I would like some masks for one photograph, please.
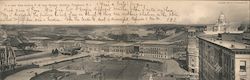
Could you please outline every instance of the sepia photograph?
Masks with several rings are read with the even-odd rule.
[[[250,1],[214,0],[210,1],[202,0],[180,0],[176,1],[168,0],[102,0],[50,0],[9,0],[0,0],[0,80],[250,80]]]

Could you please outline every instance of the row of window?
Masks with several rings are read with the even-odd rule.
[[[167,58],[167,56],[159,55],[153,55],[153,57],[160,58]]]
[[[139,48],[142,50],[163,50],[160,48]],[[165,50],[167,50],[166,48]]]

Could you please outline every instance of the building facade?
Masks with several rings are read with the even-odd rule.
[[[84,41],[83,39],[79,39],[63,40],[56,40],[58,41],[53,40],[48,37],[31,37],[29,40],[30,43],[33,43],[37,46],[33,49],[39,50],[54,49],[56,48],[61,49],[66,48],[79,47],[83,47],[84,45],[83,46]]]
[[[139,56],[142,57],[149,58],[153,58],[168,59],[173,58],[173,48],[169,46],[171,46],[171,43],[166,42],[152,41],[146,41],[141,43],[140,42],[139,51]]]
[[[133,54],[134,52],[134,44],[127,43],[121,42],[117,43],[111,44],[108,46],[107,46],[109,49],[109,53],[114,54],[120,54],[121,56],[130,55],[128,54]]]
[[[89,41],[85,41],[84,51],[88,53],[99,53],[111,55],[117,56],[128,57],[137,57],[151,59],[170,59],[174,57],[173,50],[173,46],[176,46],[171,44],[174,44],[172,43],[165,42],[153,41],[135,42],[126,42],[108,41],[95,41],[87,40]]]
[[[197,33],[200,31],[197,31],[195,27],[190,27],[188,30],[188,41],[187,56],[187,60],[186,58],[187,63],[187,67],[188,73],[189,71],[191,75],[190,79],[193,80],[198,80],[199,76],[198,78],[199,68],[199,53],[198,46],[198,42]]]
[[[202,80],[249,80],[250,78],[250,50],[249,45],[242,43],[231,41],[220,40],[210,37],[211,38],[205,37],[199,37],[199,79]]]
[[[100,52],[109,51],[107,47],[105,47],[106,42],[100,41],[94,41],[89,40],[85,41],[84,51],[88,53],[96,52]]]
[[[9,70],[13,70],[15,68],[16,62],[16,56],[14,50],[9,46],[1,46],[0,49],[0,72],[8,71]]]
[[[207,27],[205,33],[207,34],[211,34],[226,33],[239,33],[243,31],[238,31],[238,29],[239,25],[231,23],[229,23],[229,22],[226,18],[226,16],[222,13],[221,13],[216,21],[216,23],[211,25],[207,25]]]

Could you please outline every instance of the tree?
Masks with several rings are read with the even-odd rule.
[[[53,48],[52,50],[52,54],[53,56],[55,52]]]
[[[57,56],[59,53],[58,49],[55,49],[54,51],[54,55]]]
[[[54,56],[58,56],[59,52],[57,49],[53,49],[52,52],[53,57]]]

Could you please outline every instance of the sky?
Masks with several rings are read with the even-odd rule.
[[[250,21],[250,6],[249,1],[240,1],[242,2],[235,1],[231,2],[219,1],[221,2],[215,1],[192,1],[194,2],[188,1],[190,2],[181,2],[180,5],[173,5],[169,7],[171,7],[177,11],[179,15],[177,23],[182,24],[214,24],[218,18],[221,13],[223,13],[225,16],[227,21],[231,23],[249,23]]]

